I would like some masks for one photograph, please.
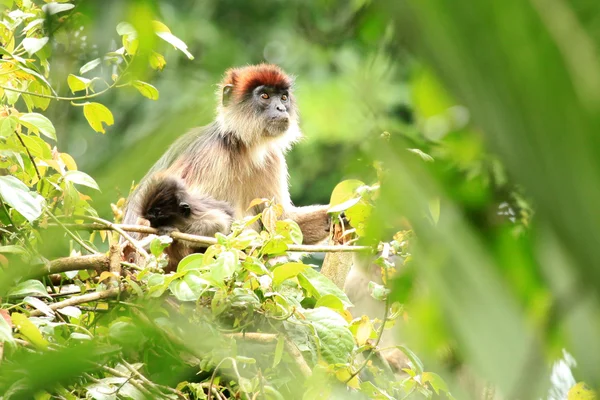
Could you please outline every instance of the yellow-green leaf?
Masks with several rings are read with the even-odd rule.
[[[165,58],[160,54],[154,51],[152,51],[150,56],[149,59],[150,67],[156,70],[161,70],[165,67],[166,63]]]
[[[46,117],[38,113],[27,113],[23,114],[19,117],[19,121],[24,125],[31,130],[35,132],[39,132],[45,136],[52,139],[56,141],[56,132],[54,127],[51,121]]]
[[[36,325],[27,318],[24,314],[18,313],[13,313],[11,316],[11,320],[15,326],[26,339],[38,348],[45,349],[48,347],[49,343],[42,335]]]
[[[157,89],[153,86],[147,83],[142,81],[137,80],[132,82],[132,84],[143,96],[148,98],[152,100],[157,100],[159,97],[159,93]]]
[[[80,91],[86,90],[89,86],[91,82],[91,80],[86,78],[81,77],[71,74],[69,74],[67,81],[68,85],[72,92],[73,93]]]
[[[187,50],[187,45],[180,39],[171,33],[170,29],[164,24],[158,21],[153,21],[153,27],[157,36],[169,43],[184,53],[190,60],[194,59],[193,55]]]
[[[84,116],[90,125],[94,130],[98,132],[105,133],[105,128],[103,124],[109,126],[114,124],[114,119],[112,114],[110,110],[105,106],[99,103],[91,102],[87,102],[83,107]]]

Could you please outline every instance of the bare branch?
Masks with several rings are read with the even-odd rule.
[[[50,309],[54,311],[58,309],[63,308],[69,306],[74,306],[85,303],[92,302],[115,297],[119,295],[120,291],[117,287],[103,291],[86,294],[79,296],[75,296],[65,300],[55,303],[49,305]],[[34,316],[38,316],[42,315],[42,312],[35,310],[29,315]]]
[[[356,246],[334,245],[288,245],[288,252],[368,252],[374,249],[369,246]],[[144,226],[138,225],[114,224],[110,227],[99,224],[63,224],[71,229],[92,230],[112,230],[116,227],[124,231],[148,234],[159,234],[156,229]],[[217,244],[217,239],[213,237],[200,236],[187,234],[175,231],[167,235],[174,239],[193,243],[201,247],[206,247]]]

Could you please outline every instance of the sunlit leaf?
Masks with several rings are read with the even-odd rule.
[[[351,332],[349,331],[347,322],[337,312],[325,307],[321,307],[310,310],[304,310],[303,313],[307,321],[311,322],[320,340],[320,348],[322,357],[329,363],[346,363],[351,352],[354,346],[354,339]]]
[[[8,137],[13,134],[16,130],[18,122],[17,118],[13,116],[8,116],[10,117],[3,118],[0,124],[0,137]]]
[[[160,236],[153,239],[150,245],[150,250],[152,254],[156,257],[158,257],[173,241],[174,240],[170,237],[164,236]]]
[[[68,306],[55,310],[62,314],[70,317],[73,318],[79,319],[82,315],[82,311],[78,308],[73,306]]]
[[[92,70],[101,64],[102,61],[99,57],[88,62],[81,67],[79,72],[81,73],[79,74],[83,74]]]
[[[45,303],[41,300],[37,298],[29,296],[28,296],[23,299],[23,302],[30,305],[41,312],[47,316],[52,317],[54,317],[54,311]]]
[[[103,124],[109,126],[114,124],[114,118],[110,110],[105,106],[99,103],[92,102],[84,103],[83,109],[84,115],[86,119],[90,125],[94,130],[98,132],[105,133],[105,129]]]
[[[311,267],[307,265],[299,262],[290,262],[277,267],[273,271],[273,284],[277,286],[287,279],[295,277],[301,272]]]
[[[22,114],[19,118],[19,122],[35,132],[39,132],[45,136],[52,139],[56,141],[56,132],[54,127],[51,121],[46,117],[41,114],[37,113],[28,113]]]
[[[73,4],[65,3],[51,2],[42,6],[42,10],[47,14],[51,15],[66,11],[67,11],[74,8],[75,7]]]
[[[81,171],[73,170],[65,173],[64,178],[67,181],[71,182],[75,184],[83,185],[97,190],[100,190],[99,186],[93,178],[87,174]]]
[[[137,80],[132,82],[132,86],[136,88],[143,96],[148,98],[152,100],[158,100],[159,96],[159,93],[157,89],[153,86],[147,83],[142,81]]]
[[[172,45],[176,48],[183,52],[190,60],[194,59],[193,55],[187,50],[187,45],[180,39],[173,35],[168,27],[162,23],[158,21],[153,21],[153,27],[156,33],[159,37]]]
[[[326,295],[332,295],[340,299],[346,307],[351,307],[352,304],[344,292],[339,288],[329,279],[312,268],[307,268],[298,274],[298,279],[301,285],[309,294],[317,299],[317,300]]]
[[[25,338],[35,346],[42,349],[46,349],[49,345],[49,343],[42,335],[38,328],[23,314],[15,312],[11,314],[11,319],[14,325]]]
[[[341,182],[336,186],[332,192],[330,200],[330,206],[332,207],[343,203],[357,197],[356,190],[360,187],[365,185],[363,182],[355,179],[349,179]]]
[[[45,286],[41,282],[37,280],[27,280],[18,284],[8,292],[8,297],[18,297],[35,296],[50,297]]]
[[[25,49],[29,55],[30,56],[34,54],[40,50],[45,46],[49,39],[48,37],[43,37],[45,38],[27,38],[22,41],[22,44]]]
[[[166,63],[165,58],[160,54],[154,51],[152,51],[149,58],[150,67],[156,70],[161,70],[165,67]]]
[[[73,94],[74,93],[78,91],[83,91],[87,89],[90,85],[92,81],[89,79],[71,74],[70,73],[67,79],[68,85]]]
[[[8,175],[6,176],[0,176],[0,196],[3,200],[6,203],[16,210],[31,223],[42,215],[42,206],[39,200],[31,194],[27,186],[12,175]]]

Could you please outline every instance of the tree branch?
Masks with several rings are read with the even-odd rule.
[[[81,304],[115,297],[119,295],[120,291],[117,287],[103,291],[86,294],[79,296],[75,296],[65,300],[55,303],[49,305],[50,309],[54,311],[58,309],[63,308],[69,306],[75,306]],[[29,314],[32,316],[38,316],[42,315],[42,311],[34,310]]]
[[[48,267],[44,268],[43,272],[46,274],[63,273],[61,272],[92,269],[99,272],[108,271],[110,267],[109,258],[106,254],[95,254],[94,255],[76,256],[59,258],[52,261]]]
[[[292,252],[368,252],[374,249],[369,246],[323,245],[288,245],[287,251]],[[148,234],[158,234],[158,230],[150,227],[138,225],[114,224],[110,226],[106,226],[99,224],[94,223],[90,224],[62,224],[70,229],[89,230],[112,230],[116,227],[124,231]],[[213,237],[200,236],[187,234],[175,231],[167,235],[174,239],[193,243],[201,247],[206,247],[217,244],[217,239]]]

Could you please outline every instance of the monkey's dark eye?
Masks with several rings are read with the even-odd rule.
[[[266,93],[264,92],[259,96],[263,99],[269,99],[269,95]]]
[[[282,94],[281,100],[283,101],[287,101],[288,97],[288,96],[284,94],[283,96]]]

